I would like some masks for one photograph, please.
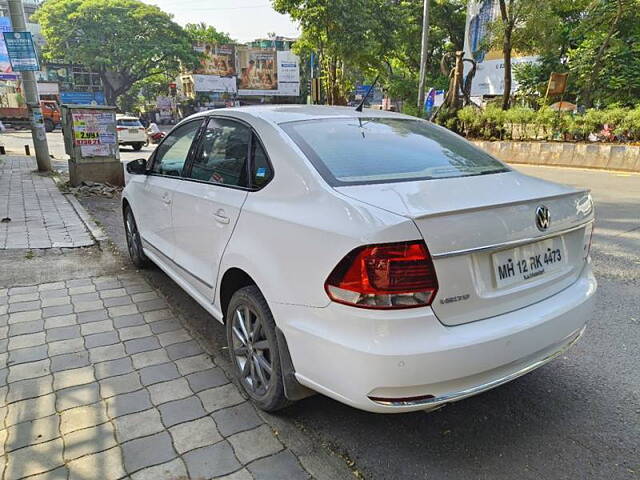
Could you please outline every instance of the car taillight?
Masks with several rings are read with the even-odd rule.
[[[126,130],[126,127],[116,127],[117,131],[121,131]]]
[[[430,305],[438,289],[438,284],[434,266],[426,246],[422,241],[363,246],[352,251],[336,266],[325,282],[325,288],[330,298],[337,302],[362,308],[381,309],[411,308]]]

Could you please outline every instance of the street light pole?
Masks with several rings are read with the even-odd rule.
[[[36,158],[38,170],[42,172],[46,172],[51,171],[51,166],[46,134],[35,75],[34,71],[21,71],[22,84],[25,95],[31,127],[32,138],[36,154]],[[13,31],[20,32],[27,31],[24,11],[22,0],[8,0],[8,3]]]
[[[423,9],[422,37],[421,46],[421,58],[420,63],[419,84],[418,99],[417,104],[420,117],[422,115],[424,109],[425,91],[425,84],[426,68],[428,44],[429,24],[429,8],[430,0],[424,0]]]

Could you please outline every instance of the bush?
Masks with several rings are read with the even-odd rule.
[[[640,141],[640,106],[630,109],[614,106],[604,110],[590,109],[583,114],[576,114],[556,111],[547,106],[543,107],[536,111],[526,107],[517,107],[504,111],[497,106],[490,104],[483,110],[470,105],[457,112],[455,124],[449,119],[444,124],[450,128],[459,131],[468,137],[491,140],[507,138],[517,140],[572,140],[585,141],[589,139],[590,134],[600,134],[606,125],[614,132],[615,138],[611,134],[606,141]]]

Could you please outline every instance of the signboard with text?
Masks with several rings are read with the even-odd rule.
[[[5,31],[3,34],[7,52],[11,63],[11,66],[14,71],[38,71],[40,68],[32,37],[30,32],[9,32]]]
[[[79,146],[83,157],[96,156],[109,156],[116,144],[115,123],[115,117],[113,112],[107,112],[99,110],[80,110],[72,113],[72,121],[73,141],[74,145]]]

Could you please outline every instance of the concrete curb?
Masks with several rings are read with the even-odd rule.
[[[82,221],[83,223],[97,243],[101,245],[108,240],[108,237],[102,228],[98,226],[84,207],[80,203],[73,194],[64,194],[65,198],[68,200]]]
[[[607,170],[626,172],[640,172],[640,146],[630,145],[592,143],[544,142],[494,141],[471,141],[477,146],[485,150],[504,162],[518,164],[542,165]]]

